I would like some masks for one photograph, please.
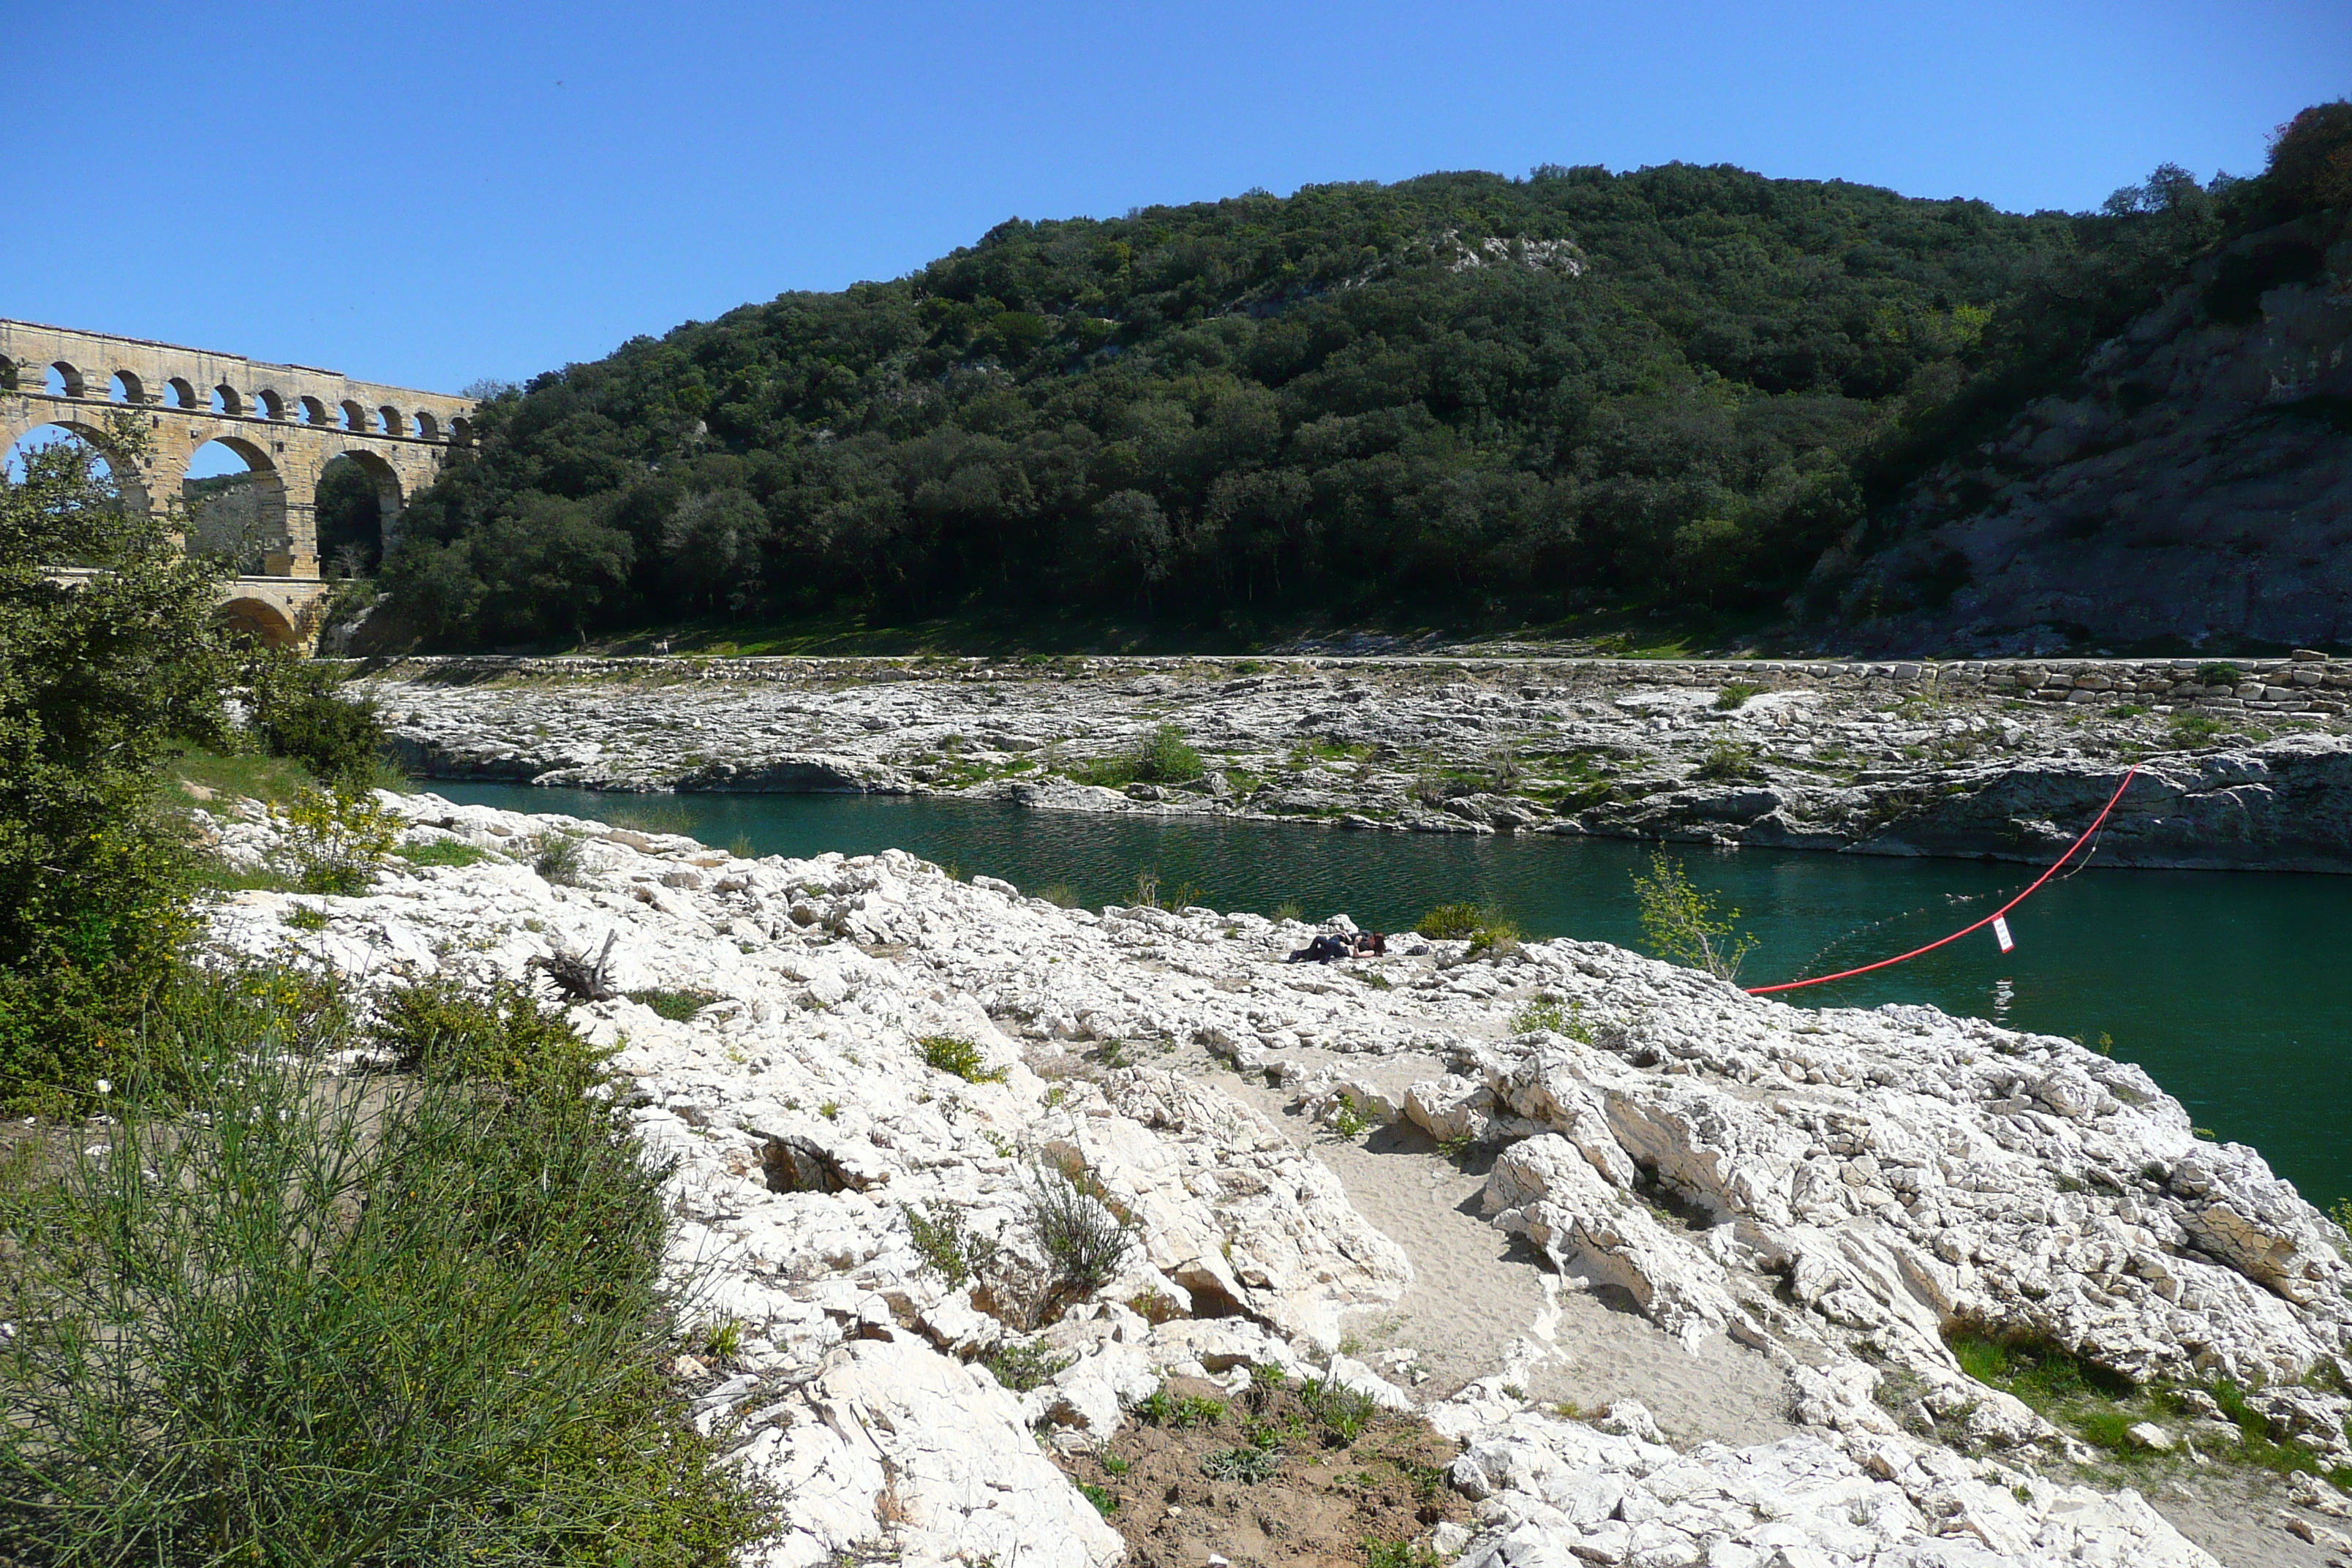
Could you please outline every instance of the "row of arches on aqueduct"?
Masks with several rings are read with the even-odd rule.
[[[0,421],[0,460],[12,457],[28,442],[70,436],[103,458],[131,506],[152,509],[176,493],[184,502],[186,548],[229,561],[235,579],[221,607],[223,620],[270,646],[305,645],[329,577],[365,574],[378,561],[407,499],[402,474],[379,453],[331,440],[293,461],[243,436],[224,433],[186,449],[182,458],[145,467],[121,452],[110,425],[68,411],[42,409],[19,419]]]
[[[50,396],[109,402],[128,406],[155,406],[180,412],[257,418],[361,434],[377,434],[464,446],[469,437],[467,419],[451,418],[446,426],[430,409],[404,410],[391,403],[371,408],[352,399],[332,405],[314,395],[288,395],[266,385],[248,394],[226,383],[202,390],[182,377],[169,377],[160,388],[150,389],[136,373],[123,369],[104,375],[61,360],[46,366],[16,363],[0,355],[0,392],[39,391]]]
[[[234,562],[226,616],[271,643],[307,642],[306,622],[322,605],[327,575],[365,572],[386,542],[410,495],[434,476],[449,449],[470,444],[472,400],[352,380],[337,373],[104,334],[0,320],[0,458],[8,459],[39,443],[71,437],[97,450],[131,505],[161,512],[176,500],[185,503],[187,546]],[[124,421],[142,426],[145,440],[125,442]]]

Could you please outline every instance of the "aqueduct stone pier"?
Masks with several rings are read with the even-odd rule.
[[[320,475],[336,458],[350,458],[374,481],[383,528],[388,537],[407,498],[436,474],[446,451],[467,441],[469,399],[352,380],[338,373],[129,338],[0,319],[0,452],[42,426],[62,426],[104,453],[130,503],[163,512],[179,494],[192,459],[205,444],[217,440],[242,458],[253,476],[260,571],[233,579],[224,603],[224,615],[273,645],[308,645],[315,635],[316,608],[326,595],[318,555],[315,498]],[[148,450],[135,458],[119,452],[111,420],[124,415],[147,424]]]

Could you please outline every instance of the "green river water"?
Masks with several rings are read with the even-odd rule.
[[[2352,877],[2093,868],[2051,883],[2009,918],[2018,948],[2004,957],[1989,930],[1889,971],[1793,994],[1801,1006],[1924,1003],[2029,1030],[2074,1037],[2143,1065],[2219,1137],[2250,1143],[2323,1207],[2352,1194]],[[1307,826],[1043,812],[957,801],[809,795],[633,795],[428,780],[423,786],[455,801],[614,821],[793,858],[897,848],[1035,892],[1059,883],[1089,908],[1128,899],[1140,869],[1156,871],[1163,898],[1190,884],[1192,902],[1264,913],[1291,900],[1312,921],[1344,911],[1367,929],[1403,929],[1432,905],[1463,900],[1505,910],[1530,933],[1641,945],[1631,874],[1646,864],[1647,847],[1618,840],[1354,832]],[[1681,849],[1691,879],[1720,893],[1760,939],[1742,974],[1760,984],[1853,966],[1915,947],[1978,919],[2032,879],[2034,868],[1964,860]]]

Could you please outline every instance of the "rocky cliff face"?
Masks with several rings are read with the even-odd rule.
[[[1946,466],[1920,485],[1894,521],[1894,542],[1874,549],[1857,539],[1823,562],[1819,580],[1845,583],[1842,609],[1869,647],[2001,653],[2049,651],[2076,641],[2251,639],[2277,644],[2352,643],[2352,237],[2334,220],[2312,217],[2248,236],[2199,263],[2168,298],[2092,356],[2078,395],[2037,401],[1975,460]]]
[[[2251,1385],[2273,1428],[2341,1463],[2352,1333],[2343,1236],[2244,1147],[2208,1142],[2143,1071],[2071,1045],[1915,1007],[1807,1013],[1600,944],[1556,941],[1471,960],[1463,944],[1411,941],[1350,971],[1278,963],[1309,928],[1199,909],[1067,910],[901,856],[745,860],[678,838],[390,795],[415,842],[459,841],[493,853],[473,867],[397,868],[363,898],[236,894],[213,921],[216,942],[335,965],[362,985],[451,966],[521,979],[550,952],[610,951],[619,985],[698,991],[710,1002],[685,1021],[618,999],[573,1010],[633,1082],[638,1126],[670,1173],[677,1266],[698,1272],[698,1310],[743,1325],[731,1366],[679,1360],[706,1425],[728,1424],[740,1462],[784,1489],[784,1519],[760,1563],[1013,1562],[1106,1568],[1124,1548],[1053,1460],[1100,1446],[1166,1376],[1246,1387],[1255,1364],[1328,1379],[1424,1418],[1460,1448],[1447,1479],[1477,1507],[1477,1527],[1442,1526],[1445,1557],[1469,1564],[1984,1565],[2215,1563],[2137,1494],[2080,1485],[2084,1449],[2015,1399],[1968,1378],[1945,1340],[1955,1326],[2054,1343],[2134,1375]],[[1472,1210],[1528,1250],[1498,1265],[1626,1308],[1613,1340],[1580,1340],[1555,1310],[1523,1326],[1491,1371],[1433,1378],[1409,1346],[1350,1354],[1341,1337],[1451,1258],[1412,1251],[1371,1224],[1311,1140],[1366,1131],[1391,1172],[1488,1166]],[[940,1266],[938,1226],[1024,1255],[1024,1192],[1045,1166],[1080,1171],[1137,1241],[1105,1289],[1041,1314]],[[1777,1384],[1789,1423],[1777,1441],[1717,1442],[1699,1402],[1671,1442],[1633,1397],[1587,1420],[1533,1396],[1549,1367],[1622,1353],[1637,1330],[1658,1361],[1717,1353],[1728,1375]],[[550,886],[522,862],[545,831],[583,839],[578,885]],[[266,862],[283,842],[259,816],[220,831],[225,857]],[[2158,1439],[2182,1452],[2236,1441],[2187,1406]],[[1289,1087],[1295,1131],[1253,1106],[1233,1070]],[[1011,1388],[985,1367],[1010,1348],[1040,1373]],[[1148,1531],[1164,1500],[1144,1497],[1118,1521]],[[1496,1302],[1465,1294],[1449,1315],[1491,1317]],[[942,1036],[971,1053],[940,1066]]]

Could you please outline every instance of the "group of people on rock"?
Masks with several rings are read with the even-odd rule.
[[[1384,932],[1349,932],[1319,934],[1305,948],[1290,953],[1286,963],[1311,962],[1327,963],[1351,957],[1386,956],[1387,947]]]

